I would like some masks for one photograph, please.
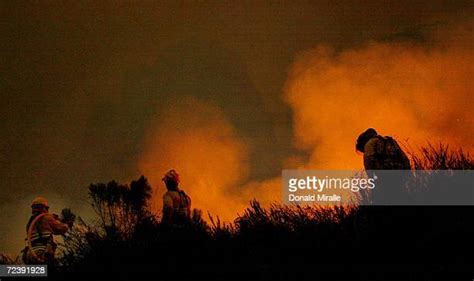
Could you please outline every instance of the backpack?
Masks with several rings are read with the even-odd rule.
[[[379,139],[383,141],[384,144],[383,151],[381,151],[381,156],[383,156],[383,163],[384,169],[395,170],[410,170],[411,168],[409,159],[398,144],[392,137],[388,136],[384,137],[378,136]]]
[[[179,190],[178,193],[180,197],[180,201],[179,212],[180,214],[185,216],[185,217],[189,218],[190,214],[189,209],[190,211],[190,207],[191,201],[190,203],[190,198],[183,190]]]

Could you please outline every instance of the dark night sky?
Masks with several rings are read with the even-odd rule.
[[[371,40],[413,40],[423,42],[425,33],[435,26],[472,17],[473,1],[322,1],[284,1],[279,4],[259,1],[211,2],[171,1],[167,2],[45,1],[2,1],[0,23],[0,90],[1,94],[0,115],[0,199],[0,251],[17,252],[25,235],[15,238],[15,233],[22,231],[30,200],[40,193],[50,197],[52,201],[79,209],[83,205],[88,183],[111,180],[127,181],[140,176],[137,163],[148,122],[169,104],[169,99],[178,101],[186,94],[219,106],[238,132],[250,145],[251,180],[279,175],[284,159],[293,154],[291,110],[281,97],[288,69],[297,53],[323,43],[340,50],[353,48]]]

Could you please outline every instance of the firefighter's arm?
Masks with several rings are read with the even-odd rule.
[[[68,226],[52,215],[47,215],[46,218],[51,228],[51,230],[54,235],[58,235],[65,234],[68,230]]]

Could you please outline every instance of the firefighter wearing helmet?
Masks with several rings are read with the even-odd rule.
[[[179,188],[179,183],[180,181],[178,173],[174,170],[171,170],[166,173],[162,179],[164,181],[167,191],[163,196],[163,214],[162,223],[169,225],[179,225],[189,221],[191,213],[191,199],[184,191]]]
[[[375,205],[400,205],[407,201],[406,184],[411,176],[411,171],[410,160],[394,138],[387,136],[380,136],[375,129],[369,128],[360,135],[356,142],[356,150],[363,153],[363,157],[364,167],[369,177],[373,177],[377,176],[377,187],[371,192],[370,201]],[[395,173],[383,172],[380,170],[399,170]]]
[[[47,200],[42,197],[36,197],[31,204],[32,214],[26,226],[27,235],[26,242],[27,240],[27,245],[23,251],[23,261],[27,264],[52,264],[54,261],[54,257],[57,246],[52,235],[60,235],[65,234],[72,225],[72,222],[65,223],[61,221],[57,215],[49,213],[49,205]]]
[[[366,170],[411,170],[409,159],[394,139],[388,136],[382,136],[377,133],[375,129],[369,128],[358,137],[356,144],[356,150],[364,154],[364,166]]]

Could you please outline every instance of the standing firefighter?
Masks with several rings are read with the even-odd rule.
[[[175,170],[171,170],[166,173],[162,179],[166,185],[167,191],[163,197],[163,216],[162,223],[169,225],[179,225],[184,223],[190,220],[191,208],[191,198],[182,190],[178,187],[180,181],[179,176]]]
[[[32,210],[32,214],[26,226],[27,236],[27,245],[23,252],[23,261],[27,264],[50,264],[54,263],[55,249],[56,251],[57,246],[52,235],[58,235],[65,234],[70,226],[72,226],[72,222],[67,224],[60,221],[57,215],[49,213],[49,206],[47,201],[44,197],[39,197],[34,199],[31,206]]]
[[[410,176],[410,162],[407,156],[394,139],[388,136],[379,136],[374,128],[369,128],[358,137],[356,144],[356,150],[364,153],[364,166],[368,176],[373,177],[377,174],[377,180],[376,185],[370,196],[371,203],[375,205],[399,205],[405,203],[407,198],[406,184]],[[380,171],[382,170],[393,170],[391,171]]]

